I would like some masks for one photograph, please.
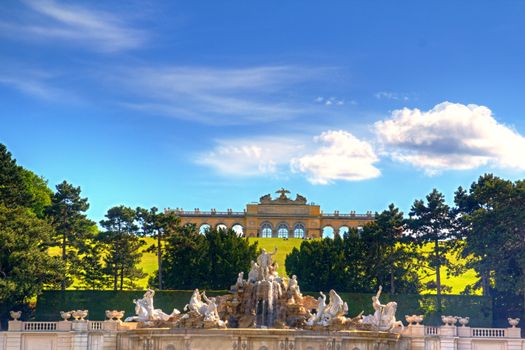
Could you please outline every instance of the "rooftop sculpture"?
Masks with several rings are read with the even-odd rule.
[[[293,275],[290,279],[281,278],[277,272],[277,265],[272,258],[277,251],[276,247],[272,253],[262,249],[256,260],[251,262],[251,268],[246,279],[241,271],[229,294],[208,298],[205,293],[195,289],[182,314],[176,309],[169,315],[158,309],[154,309],[153,302],[154,291],[148,290],[142,299],[135,300],[137,316],[129,317],[125,321],[139,321],[141,327],[202,328],[293,328],[312,330],[345,330],[352,329],[388,331],[399,331],[404,325],[394,317],[398,305],[394,301],[383,305],[379,300],[382,288],[372,298],[375,314],[362,317],[362,313],[352,318],[346,317],[348,306],[334,289],[330,290],[328,305],[326,295],[321,292],[317,300],[310,296],[303,296],[300,290],[297,276]]]

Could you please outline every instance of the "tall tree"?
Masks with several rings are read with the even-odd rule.
[[[123,206],[119,206],[109,209],[106,215],[106,219],[99,222],[105,231],[101,233],[101,242],[104,243],[107,253],[104,259],[105,265],[113,280],[113,290],[123,290],[126,283],[133,288],[135,280],[145,277],[145,275],[141,268],[137,267],[140,262],[142,255],[140,250],[144,243],[138,236],[139,228],[137,222],[136,210]]]
[[[178,228],[177,233],[169,236],[166,242],[165,267],[165,274],[164,287],[170,289],[190,289],[194,287],[216,289],[224,289],[230,287],[235,282],[237,275],[240,271],[248,272],[250,268],[250,261],[256,259],[257,244],[250,244],[246,238],[240,237],[232,230],[207,230],[204,235],[200,234],[195,225],[189,224]]]
[[[404,233],[405,227],[403,213],[394,204],[390,204],[388,208],[382,212],[376,215],[376,220],[364,226],[361,238],[365,243],[367,254],[362,258],[366,259],[367,275],[376,278],[376,288],[380,285],[384,286],[384,290],[394,295],[398,290],[405,292],[417,292],[419,285],[418,277],[414,267],[414,261],[417,257],[416,250],[408,249],[408,245],[414,240],[410,236]]]
[[[56,186],[56,191],[53,196],[51,202],[51,206],[47,208],[47,213],[55,229],[55,245],[61,247],[61,257],[66,268],[66,273],[61,284],[62,291],[72,283],[73,277],[78,275],[78,252],[86,241],[92,234],[95,223],[87,218],[85,213],[89,207],[88,200],[80,196],[81,191],[80,187],[76,187],[64,181]]]
[[[479,177],[478,181],[473,183],[468,192],[461,187],[455,192],[455,210],[460,226],[460,233],[466,244],[462,252],[463,257],[470,257],[467,261],[467,267],[476,269],[480,280],[474,285],[474,289],[481,288],[483,295],[490,295],[492,287],[491,277],[494,273],[496,266],[501,264],[503,256],[498,256],[498,247],[502,245],[504,236],[498,230],[499,223],[497,218],[498,214],[512,195],[513,185],[511,181],[501,179],[489,173]]]
[[[6,146],[0,143],[0,204],[2,204],[9,208],[13,208],[18,206],[27,207],[31,207],[33,201],[33,197],[27,185],[23,172],[23,168],[17,165],[16,160],[12,157],[11,153],[7,150]]]
[[[8,208],[0,203],[0,302],[13,303],[24,302],[41,292],[43,288],[57,285],[64,273],[63,265],[60,259],[50,256],[47,251],[53,229],[48,223],[38,217],[29,209],[20,207],[16,208]]]
[[[157,207],[153,207],[149,210],[141,208],[136,209],[138,217],[140,221],[142,230],[141,229],[142,235],[155,238],[157,242],[148,248],[147,251],[156,251],[158,267],[157,280],[159,289],[163,289],[163,256],[165,249],[164,247],[166,239],[171,235],[175,233],[178,227],[180,220],[173,211],[159,212]]]
[[[415,239],[417,244],[421,247],[431,244],[431,249],[427,252],[423,249],[427,268],[432,271],[435,276],[435,286],[437,294],[437,305],[439,311],[441,308],[441,296],[443,288],[441,277],[441,270],[443,266],[452,266],[452,261],[448,258],[447,253],[451,251],[454,246],[455,241],[451,239],[456,234],[454,224],[453,216],[449,207],[445,202],[445,196],[434,188],[431,193],[426,196],[426,200],[415,200],[411,208],[409,215],[408,226]]]

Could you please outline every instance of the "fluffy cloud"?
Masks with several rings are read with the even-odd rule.
[[[326,131],[312,140],[291,135],[280,138],[258,138],[247,140],[222,140],[210,151],[197,156],[197,163],[208,166],[223,175],[250,176],[264,175],[279,176],[285,176],[291,171],[295,173],[304,174],[311,183],[318,184],[327,184],[337,180],[357,181],[379,176],[380,171],[372,165],[379,160],[372,147],[369,143],[360,140],[346,131]]]
[[[202,154],[197,157],[197,163],[211,167],[220,174],[233,176],[279,175],[281,172],[286,171],[289,160],[302,149],[301,145],[284,138],[260,138],[248,140],[222,140],[210,151]]]
[[[375,123],[374,128],[383,147],[383,152],[390,155],[393,159],[411,164],[422,169],[428,174],[435,174],[445,170],[463,170],[476,168],[480,166],[487,165],[503,168],[525,170],[525,138],[521,135],[507,126],[497,122],[489,108],[472,104],[466,105],[455,103],[444,102],[427,111],[406,108],[394,111],[391,118]]]
[[[328,131],[323,133],[315,138],[315,142],[322,145],[311,152],[295,158],[291,160],[291,167],[293,171],[306,174],[308,180],[315,184],[327,184],[336,180],[343,180],[352,181],[369,179],[379,176],[380,172],[373,164],[379,160],[370,144],[358,139],[350,133],[342,130],[338,131]]]

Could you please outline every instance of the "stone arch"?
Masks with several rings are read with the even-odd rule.
[[[228,229],[227,225],[223,223],[218,223],[215,228],[216,228],[217,231],[222,230],[223,230],[227,231]]]
[[[207,230],[211,230],[211,225],[207,224],[208,223],[204,223],[200,225],[199,229],[199,233],[204,235]]]
[[[263,222],[260,227],[260,229],[259,236],[262,237],[267,238],[271,238],[272,236],[273,231],[273,227],[271,223],[269,222]]]
[[[234,223],[231,228],[239,236],[244,236],[244,227],[243,225],[239,223]]]
[[[322,238],[328,238],[333,239],[334,237],[335,232],[334,228],[330,225],[325,225],[322,229]]]
[[[171,344],[169,345],[167,345],[165,349],[166,350],[175,350],[175,346]]]
[[[282,222],[278,224],[277,228],[277,232],[278,238],[288,238],[289,236],[289,227],[287,223],[286,222]]]
[[[350,231],[350,227],[347,225],[341,225],[343,226],[339,227],[338,232],[339,236],[343,237],[346,234]]]
[[[294,225],[293,236],[295,238],[305,238],[306,236],[306,232],[305,225],[301,222],[299,222]]]

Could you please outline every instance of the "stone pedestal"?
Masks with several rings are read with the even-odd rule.
[[[70,321],[59,321],[57,324],[57,331],[71,331],[72,329],[72,324],[74,324]]]
[[[457,335],[460,337],[470,337],[471,335],[471,327],[464,326],[466,327],[458,327],[457,330]]]
[[[521,328],[511,327],[509,328],[507,328],[507,330],[506,334],[508,338],[521,338]]]
[[[11,320],[9,321],[8,322],[8,330],[11,331],[22,331],[23,329],[23,322],[21,321],[17,321]]]
[[[455,326],[446,326],[446,325],[440,327],[440,336],[445,337],[456,337],[457,335],[457,327]]]

